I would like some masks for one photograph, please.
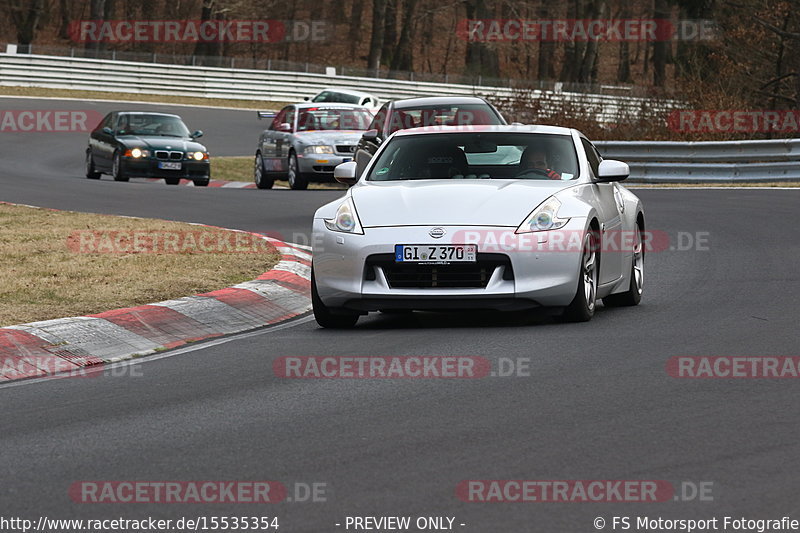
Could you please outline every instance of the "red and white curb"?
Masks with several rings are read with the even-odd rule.
[[[187,343],[240,332],[278,323],[310,311],[310,274],[311,254],[307,247],[291,244],[261,235],[254,234],[270,242],[282,256],[274,268],[254,280],[211,292],[134,307],[114,310],[92,315],[43,321],[0,328],[0,382],[43,376],[137,357],[176,347]]]

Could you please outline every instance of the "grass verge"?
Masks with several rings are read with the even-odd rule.
[[[0,326],[64,317],[97,313],[113,309],[146,304],[218,289],[255,278],[276,264],[280,255],[260,239],[249,246],[234,240],[237,233],[183,223],[48,210],[4,204],[0,205]],[[158,246],[154,253],[121,252],[127,244],[133,246],[135,235],[176,236],[178,247]],[[221,243],[225,239],[234,244],[222,252],[208,252],[225,248],[210,243]],[[78,243],[75,232],[88,236],[86,242]],[[127,240],[111,242],[118,235]],[[106,241],[102,241],[103,234],[112,236]],[[94,250],[108,253],[86,253]],[[250,253],[231,253],[238,250]]]
[[[254,179],[253,176],[254,156],[236,156],[234,157],[212,157],[212,178],[228,181],[236,181],[253,183]],[[343,190],[347,188],[345,185],[337,183],[320,183],[310,182],[309,189]],[[288,182],[284,180],[276,180],[275,185],[284,187],[288,187]]]
[[[7,96],[72,98],[90,101],[99,100],[131,101],[176,104],[210,107],[223,107],[260,110],[266,111],[279,109],[285,106],[287,102],[277,102],[253,100],[224,99],[136,93],[126,93],[95,91],[23,87],[0,86],[0,97]]]

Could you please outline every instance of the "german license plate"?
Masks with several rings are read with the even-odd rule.
[[[169,170],[181,170],[182,166],[182,162],[159,162],[158,164],[158,168],[160,169]]]
[[[475,262],[477,257],[477,245],[395,245],[395,262],[420,263],[441,263],[464,262]]]

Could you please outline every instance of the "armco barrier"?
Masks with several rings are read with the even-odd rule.
[[[627,162],[631,169],[630,181],[653,182],[712,182],[735,181],[779,181],[800,180],[800,139],[780,139],[774,140],[702,142],[601,141],[595,143],[603,157]]]
[[[463,96],[474,95],[506,99],[515,98],[514,88],[464,85],[363,77],[331,76],[324,74],[190,66],[96,59],[9,53],[0,53],[0,85],[149,94],[163,94],[195,97],[279,101],[299,101],[325,87],[349,87],[369,92],[384,100],[425,96]],[[622,109],[635,113],[646,103],[644,99],[629,96],[590,94],[562,91],[536,91],[534,97],[546,93],[550,102],[568,101],[581,104],[593,110],[600,122],[613,122]]]

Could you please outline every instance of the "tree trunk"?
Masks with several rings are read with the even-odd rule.
[[[556,46],[555,41],[540,41],[538,53],[538,67],[537,71],[539,80],[551,80],[555,78],[555,72],[554,61]],[[547,20],[551,19],[551,12],[547,3],[543,3],[538,12],[539,18],[543,20]]]
[[[375,71],[375,76],[377,77],[381,62],[381,56],[384,39],[384,29],[383,24],[386,8],[386,0],[373,0],[372,27],[370,43],[367,64],[367,68]]]
[[[578,81],[582,83],[592,83],[596,81],[596,68],[599,51],[599,40],[593,39],[586,44],[584,55],[581,62],[581,67],[578,76]],[[588,11],[591,15],[591,19],[602,19],[605,15],[606,5],[604,0],[597,0],[588,6]]]
[[[666,65],[668,60],[669,46],[669,41],[662,40],[658,40],[653,43],[653,84],[657,87],[664,87],[666,80]],[[669,10],[668,0],[654,0],[654,19],[661,20],[668,19],[670,15]]]
[[[417,0],[405,0],[404,5],[403,21],[401,33],[396,51],[390,66],[390,71],[413,71],[413,45],[414,17],[416,9]]]
[[[499,62],[496,48],[490,43],[475,41],[470,41],[467,43],[466,56],[466,73],[475,76],[499,77]],[[468,19],[488,19],[493,18],[493,14],[487,5],[485,0],[466,0],[465,4]]]
[[[623,40],[619,43],[618,56],[618,65],[616,78],[618,83],[629,83],[631,80],[631,69],[630,46],[629,42],[627,40]],[[631,15],[630,7],[627,2],[623,2],[618,18],[624,20],[630,19]]]
[[[397,31],[397,4],[400,0],[385,0],[385,12],[383,36],[383,44],[381,54],[381,60],[384,65],[390,65],[393,57],[398,38]]]

